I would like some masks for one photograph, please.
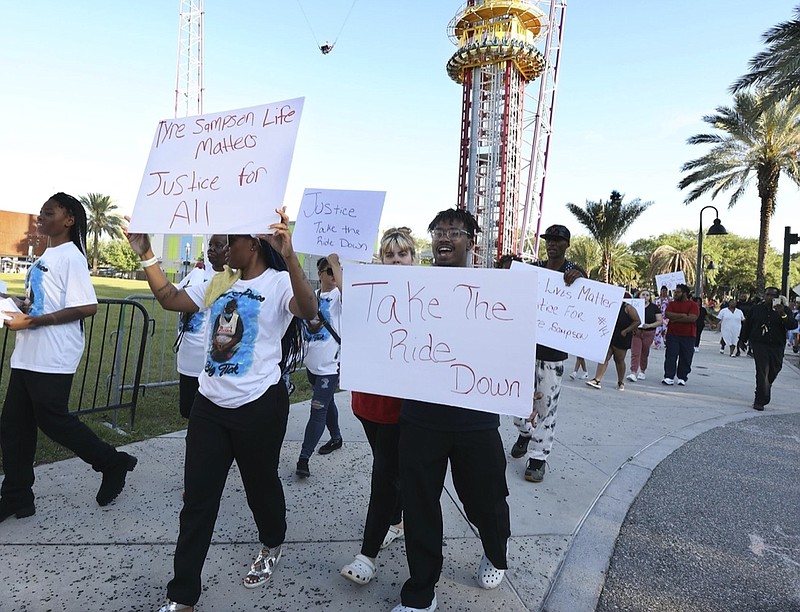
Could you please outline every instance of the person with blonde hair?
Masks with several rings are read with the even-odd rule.
[[[355,415],[362,424],[373,454],[370,497],[363,537],[361,551],[352,562],[344,566],[340,572],[343,577],[358,584],[366,584],[374,578],[377,570],[375,563],[378,552],[403,535],[402,506],[400,493],[398,444],[400,433],[399,423],[402,399],[353,391],[352,396],[352,408]],[[405,227],[387,229],[380,240],[380,262],[389,265],[414,265],[416,251],[410,228]]]

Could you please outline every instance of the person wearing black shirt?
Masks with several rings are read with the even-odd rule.
[[[489,590],[500,585],[507,567],[506,552],[510,529],[505,453],[499,431],[499,416],[493,413],[415,400],[405,400],[401,408],[399,445],[401,494],[403,501],[406,553],[410,576],[401,589],[401,602],[392,612],[432,612],[437,606],[435,588],[440,576],[443,563],[442,547],[443,525],[440,500],[449,461],[454,486],[469,521],[477,528],[484,551],[476,576],[478,585]],[[473,216],[465,210],[448,209],[437,214],[428,227],[431,234],[434,266],[465,267],[479,228]]]
[[[564,369],[564,362],[568,357],[567,353],[550,347],[536,344],[536,360],[535,389],[544,395],[540,400],[534,401],[534,410],[537,416],[535,426],[528,420],[515,417],[514,422],[519,432],[518,439],[511,449],[512,457],[519,458],[526,454],[525,480],[536,483],[543,481],[546,467],[546,462],[553,446],[558,403]],[[578,278],[585,278],[586,274],[578,265],[566,259],[565,254],[570,243],[571,233],[564,225],[552,225],[540,236],[546,241],[547,259],[536,261],[533,265],[564,273],[564,283],[569,286]],[[529,448],[531,440],[534,444]]]
[[[779,295],[779,290],[775,287],[768,287],[765,291],[765,300],[753,306],[743,323],[739,339],[740,346],[747,340],[753,353],[755,365],[756,382],[754,402],[752,408],[762,412],[771,399],[771,386],[782,368],[787,332],[798,327],[798,323],[793,317],[785,297]]]

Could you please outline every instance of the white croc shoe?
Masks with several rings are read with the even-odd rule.
[[[498,587],[501,583],[505,574],[505,570],[495,568],[485,555],[482,558],[475,577],[478,584],[481,588],[488,589],[493,589]]]

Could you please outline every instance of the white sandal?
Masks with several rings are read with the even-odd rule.
[[[485,555],[481,558],[481,561],[475,577],[479,586],[485,589],[493,589],[498,587],[504,578],[505,570],[495,568]]]
[[[280,545],[271,549],[264,545],[251,566],[250,570],[243,579],[243,585],[247,588],[252,589],[266,584],[270,578],[274,568],[282,556],[282,548]]]
[[[362,554],[357,554],[353,562],[343,567],[340,572],[343,577],[357,584],[364,585],[368,583],[375,577],[376,571],[376,566],[370,558]]]
[[[191,612],[194,610],[193,606],[182,604],[169,600],[168,599],[166,604],[160,608],[158,612]]]
[[[384,549],[397,539],[404,536],[404,529],[401,525],[403,524],[399,524],[397,525],[390,525],[382,543],[380,546],[380,549]]]

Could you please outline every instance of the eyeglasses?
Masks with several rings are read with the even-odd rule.
[[[440,240],[446,236],[449,240],[454,241],[459,239],[461,235],[472,236],[469,232],[462,229],[452,228],[447,230],[435,229],[430,231],[431,238],[435,240]]]
[[[320,271],[320,272],[324,272],[331,276],[333,276],[333,269],[330,267],[329,267],[325,269]]]

